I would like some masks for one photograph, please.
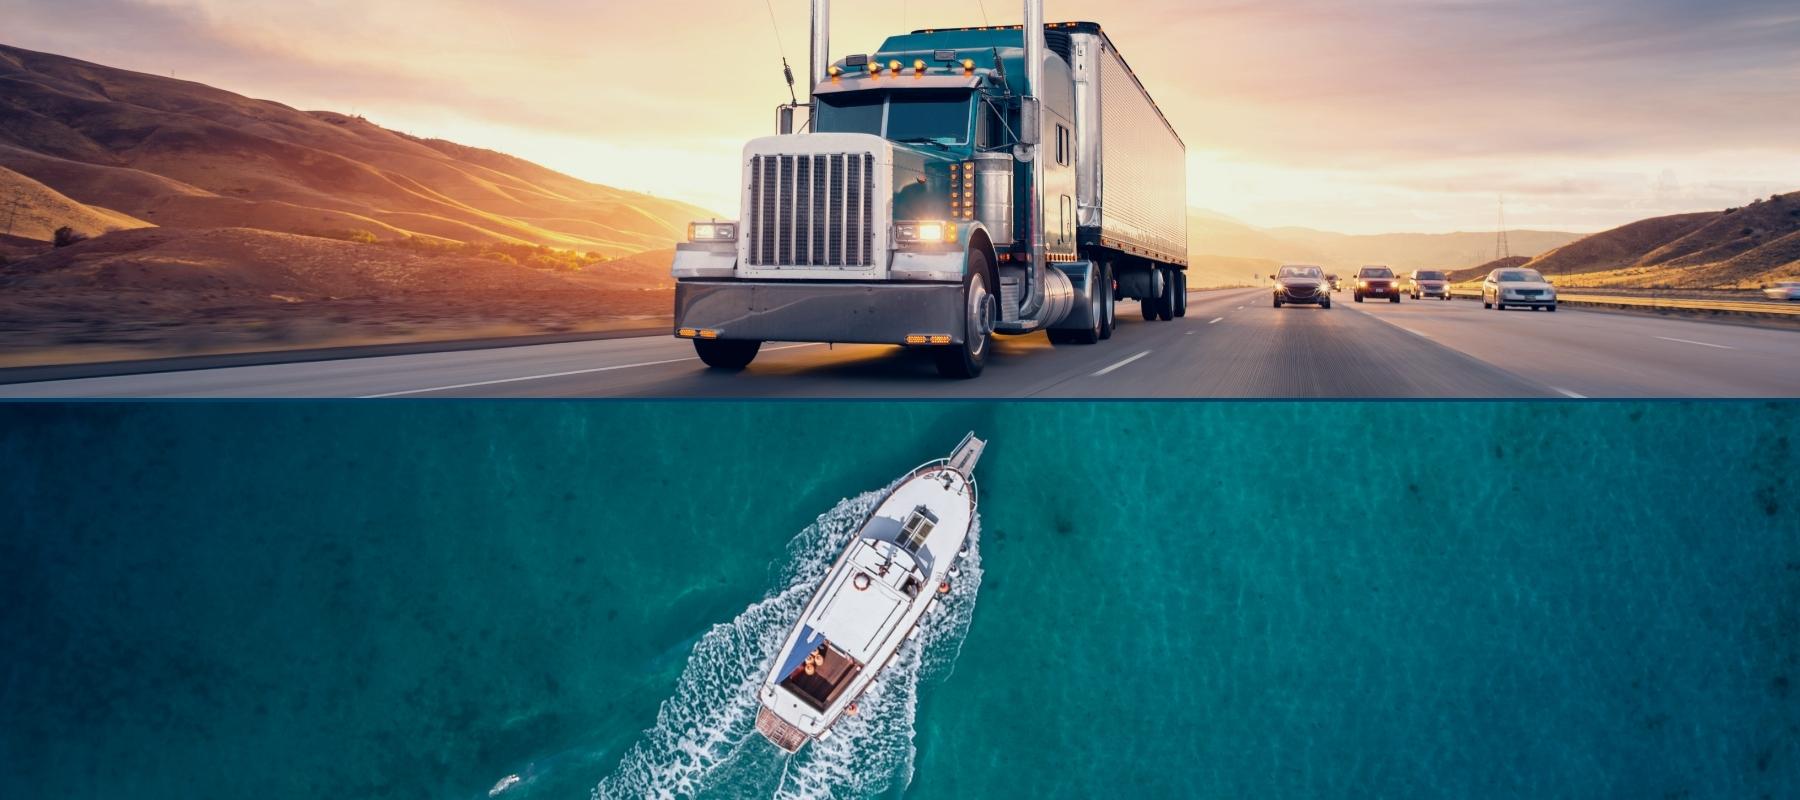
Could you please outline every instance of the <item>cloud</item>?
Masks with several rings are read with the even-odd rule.
[[[1187,140],[1197,175],[1215,178],[1227,162],[1231,180],[1282,192],[1253,202],[1197,185],[1195,195],[1231,213],[1287,223],[1350,226],[1371,218],[1338,211],[1343,193],[1472,210],[1503,190],[1587,220],[1604,216],[1577,204],[1591,192],[1608,198],[1616,222],[1641,211],[1636,202],[1712,202],[1692,186],[1800,186],[1800,59],[1800,9],[1790,0],[1361,0],[1139,0],[1130,4],[1049,0],[1049,17],[1101,21]],[[736,204],[736,157],[742,141],[771,132],[774,106],[787,97],[779,78],[783,53],[803,76],[807,51],[807,2],[776,0],[772,6],[738,0],[670,0],[649,4],[458,0],[0,0],[8,43],[181,78],[303,107],[353,111],[416,134],[459,137],[605,182],[698,201],[727,212]],[[885,35],[919,26],[1016,22],[1016,3],[912,0],[901,4],[836,4],[834,53],[872,50]],[[1683,176],[1688,195],[1656,194],[1647,188],[1667,169]]]

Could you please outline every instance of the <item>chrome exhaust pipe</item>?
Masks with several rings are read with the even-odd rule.
[[[813,90],[828,79],[828,71],[831,64],[829,52],[830,17],[830,0],[813,0],[811,23],[811,45],[810,82],[808,86],[809,103],[811,102]]]
[[[1023,26],[1027,87],[1021,110],[1021,140],[1030,158],[1033,181],[1031,206],[1028,210],[1026,237],[1030,255],[1029,290],[1021,303],[1020,316],[1027,319],[1039,316],[1045,309],[1049,267],[1045,250],[1045,215],[1043,187],[1045,178],[1045,168],[1042,157],[1043,123],[1041,94],[1044,78],[1044,62],[1047,55],[1043,0],[1025,0]],[[1057,324],[1061,319],[1040,319],[1044,327]]]

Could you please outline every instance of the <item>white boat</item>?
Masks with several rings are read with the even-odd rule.
[[[987,443],[970,433],[949,457],[918,467],[894,488],[862,524],[812,597],[759,688],[758,731],[785,752],[797,752],[807,741],[823,738],[844,715],[857,713],[856,701],[877,678],[950,587],[950,574],[964,551],[977,508],[977,487],[972,473]]]

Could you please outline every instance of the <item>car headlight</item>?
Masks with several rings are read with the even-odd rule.
[[[736,222],[693,222],[688,226],[688,241],[693,242],[727,242],[736,241],[737,227]]]
[[[896,243],[902,245],[921,245],[952,244],[957,241],[958,235],[956,225],[941,221],[909,221],[896,223]]]

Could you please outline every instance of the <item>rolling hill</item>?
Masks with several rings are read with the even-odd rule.
[[[363,119],[325,111],[302,111],[195,83],[105,67],[60,56],[0,45],[0,166],[90,210],[68,209],[67,219],[98,227],[245,228],[300,234],[364,229],[385,240],[410,236],[541,245],[616,256],[669,247],[683,234],[688,220],[710,214],[690,205],[585,182],[510,156],[386,130]],[[0,211],[5,209],[7,188],[0,184]],[[119,217],[100,223],[93,215]]]
[[[1744,289],[1779,280],[1800,278],[1800,191],[1757,201],[1744,207],[1715,212],[1675,215],[1644,220],[1590,236],[1534,258],[1528,265],[1568,285],[1602,287]]]
[[[1398,234],[1352,235],[1296,227],[1258,228],[1210,211],[1191,210],[1189,220],[1190,252],[1196,264],[1211,263],[1211,259],[1251,259],[1260,263],[1311,263],[1342,270],[1366,264],[1385,264],[1402,271],[1422,268],[1461,269],[1479,265],[1493,256],[1494,233]],[[1513,250],[1529,255],[1537,255],[1581,239],[1581,234],[1543,231],[1519,230],[1507,233]],[[1194,285],[1212,285],[1214,270],[1198,270]],[[1230,269],[1231,281],[1242,282],[1241,269]]]

